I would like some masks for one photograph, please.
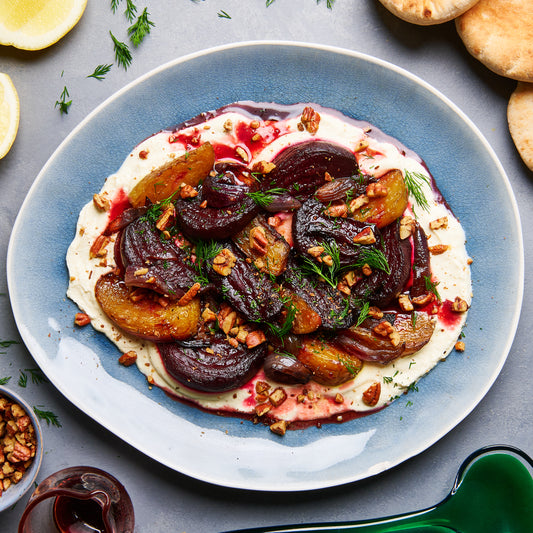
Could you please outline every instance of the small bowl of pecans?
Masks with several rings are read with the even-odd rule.
[[[40,467],[43,453],[42,434],[39,422],[30,406],[16,393],[4,386],[0,386],[0,512],[14,505],[30,488],[34,483]]]

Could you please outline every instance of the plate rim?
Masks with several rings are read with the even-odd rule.
[[[431,439],[424,440],[415,450],[411,449],[395,460],[361,472],[357,476],[347,475],[342,478],[327,482],[317,481],[302,486],[297,482],[293,485],[287,484],[283,487],[273,486],[272,482],[266,486],[246,486],[241,483],[229,483],[204,475],[200,476],[190,469],[177,468],[161,457],[157,457],[142,448],[133,446],[139,451],[166,466],[190,477],[221,486],[249,490],[287,492],[304,491],[332,487],[368,478],[394,467],[418,455],[431,447],[467,417],[479,404],[490,389],[501,372],[514,342],[522,308],[524,291],[524,250],[522,226],[517,203],[510,181],[504,168],[492,147],[477,126],[460,108],[441,92],[423,79],[402,67],[368,54],[340,47],[299,41],[255,40],[236,42],[211,47],[184,55],[166,62],[141,75],[113,93],[86,115],[67,135],[49,157],[37,175],[26,194],[13,225],[8,245],[6,266],[7,282],[14,319],[21,337],[33,358],[38,348],[20,325],[20,313],[18,304],[12,297],[16,283],[14,279],[15,275],[14,242],[26,208],[48,169],[61,154],[67,145],[89,121],[122,95],[151,77],[177,65],[229,50],[268,46],[283,48],[303,48],[342,55],[372,63],[401,75],[431,93],[457,114],[475,135],[484,148],[498,172],[506,189],[512,210],[512,219],[516,226],[517,251],[519,256],[517,291],[514,307],[503,352],[489,379],[479,390],[471,406],[461,412],[455,420],[434,434]],[[119,431],[107,427],[98,414],[84,406],[83,411],[94,420],[130,444],[130,440]],[[63,386],[53,381],[54,385],[67,400],[77,405]]]

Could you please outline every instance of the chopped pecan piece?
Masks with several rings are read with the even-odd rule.
[[[429,225],[430,229],[434,230],[439,229],[446,229],[448,226],[448,217],[445,216],[432,221],[431,221]]]
[[[375,382],[364,392],[362,397],[363,401],[366,405],[370,407],[374,407],[378,403],[381,392],[381,382]]]
[[[321,120],[320,114],[311,107],[307,105],[303,110],[301,117],[301,122],[304,126],[307,131],[313,135],[316,134],[319,128],[320,118]]]
[[[132,365],[136,362],[137,358],[137,354],[135,351],[131,350],[121,355],[118,360],[120,364],[127,367]]]
[[[185,306],[187,305],[195,298],[201,287],[201,285],[199,282],[195,282],[189,289],[180,299],[178,302],[179,307],[180,306]]]
[[[277,407],[281,405],[287,398],[287,394],[283,388],[279,387],[278,386],[269,396],[269,400],[271,404],[275,407]]]
[[[227,276],[231,273],[231,269],[235,266],[237,258],[228,248],[224,248],[213,260],[213,269],[218,273],[223,276]]]
[[[467,311],[468,309],[468,303],[460,297],[456,297],[453,303],[452,304],[452,311],[459,313],[463,313]]]
[[[256,172],[263,174],[267,174],[274,170],[277,167],[274,163],[266,161],[260,161],[256,163],[255,163],[253,167],[253,171]]]
[[[442,244],[438,244],[428,247],[428,248],[431,254],[435,255],[439,255],[445,252],[449,249],[449,245]]]
[[[380,182],[375,182],[369,184],[366,189],[366,195],[370,198],[375,198],[384,197],[388,195],[388,188]]]
[[[288,422],[283,420],[280,420],[270,425],[269,427],[272,432],[281,436],[282,436],[286,433],[288,426]]]
[[[376,243],[376,239],[371,227],[366,227],[353,238],[353,242],[357,244],[372,244]]]
[[[455,350],[459,352],[464,352],[465,350],[465,343],[462,341],[457,341],[454,346]]]
[[[106,193],[101,193],[103,194],[94,194],[93,197],[93,203],[96,208],[100,211],[104,212],[109,210],[110,208],[110,202],[108,198]]]
[[[268,248],[268,241],[265,232],[264,228],[260,226],[254,226],[250,231],[249,235],[249,239],[250,247],[256,251],[262,256],[267,254]]]
[[[106,248],[110,241],[110,238],[104,235],[99,235],[95,240],[91,247],[89,252],[89,256],[91,259],[99,257],[105,257],[107,254],[107,250]]]
[[[89,315],[85,313],[76,313],[75,316],[74,322],[76,326],[82,327],[88,325],[91,321]]]
[[[404,216],[400,221],[400,230],[399,228],[400,238],[403,240],[409,238],[414,233],[416,226],[416,222],[412,217],[408,216]]]
[[[414,310],[414,307],[410,299],[408,294],[401,294],[398,299],[399,304],[400,308],[404,311],[409,312]]]

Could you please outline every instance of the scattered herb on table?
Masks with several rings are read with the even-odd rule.
[[[133,45],[136,47],[143,41],[144,37],[150,33],[150,28],[156,26],[149,18],[150,14],[148,13],[147,8],[144,8],[142,14],[138,17],[136,22],[128,28],[128,34]]]
[[[133,1],[131,0],[126,0],[126,9],[124,13],[126,17],[130,23],[134,20],[137,13],[137,8]]]
[[[51,411],[46,411],[39,409],[43,406],[33,406],[33,409],[37,417],[42,420],[46,421],[47,425],[52,425],[58,427],[62,427],[56,414]]]
[[[112,67],[112,64],[99,64],[95,69],[93,73],[87,76],[88,78],[90,77],[94,78],[98,80],[103,80],[107,74],[108,74]]]
[[[68,114],[69,108],[72,104],[72,100],[71,99],[67,101],[67,98],[71,97],[70,96],[70,95],[66,86],[65,85],[59,99],[60,100],[57,100],[54,107],[59,107],[59,110],[61,114]]]
[[[217,14],[219,18],[231,19],[232,18],[226,11],[222,10],[217,13]]]
[[[123,66],[125,70],[130,66],[132,59],[131,53],[127,44],[118,40],[110,30],[110,35],[113,41],[115,54],[115,60],[119,66]]]
[[[11,376],[8,376],[0,378],[0,385],[5,385],[11,380]]]

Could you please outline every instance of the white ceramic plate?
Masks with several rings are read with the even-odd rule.
[[[248,489],[294,491],[332,486],[372,476],[422,452],[457,425],[481,400],[501,371],[515,334],[523,291],[523,247],[516,203],[503,168],[482,135],[461,111],[429,85],[400,68],[365,55],[341,49],[297,43],[250,42],[212,49],[165,64],[124,88],[92,112],[64,141],[39,174],[24,203],[13,230],[8,253],[8,283],[15,319],[26,345],[48,378],[66,397],[95,420],[150,457],[184,474],[217,484]],[[158,389],[149,390],[142,374],[117,364],[118,350],[103,336],[89,328],[73,329],[73,317],[78,308],[64,296],[68,283],[65,256],[79,212],[138,142],[161,129],[170,127],[200,113],[239,100],[269,101],[282,103],[315,102],[372,123],[404,143],[423,157],[442,191],[466,229],[469,254],[475,259],[472,268],[474,300],[465,331],[467,352],[453,354],[420,382],[417,390],[376,415],[346,423],[289,432],[281,439],[266,428],[236,419],[217,417],[170,400]],[[498,212],[498,233],[494,235],[492,216]]]

